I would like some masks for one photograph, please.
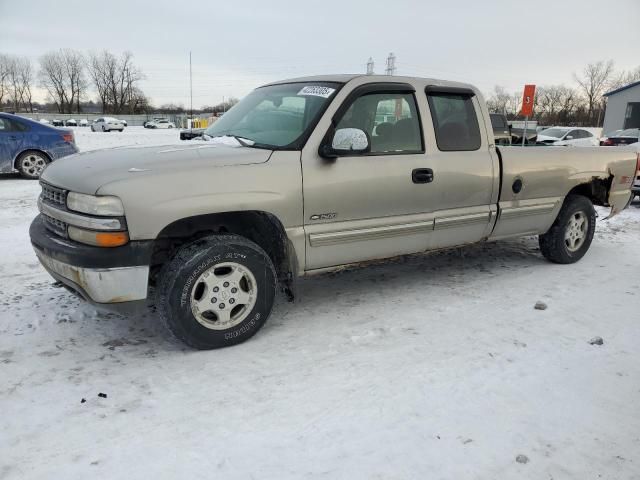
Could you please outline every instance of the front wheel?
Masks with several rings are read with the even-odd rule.
[[[591,244],[595,232],[596,214],[594,207],[589,199],[580,195],[569,195],[565,200],[556,220],[548,232],[539,236],[539,243],[542,254],[549,260],[555,263],[564,264],[575,263],[585,255]]]
[[[276,273],[270,258],[258,245],[242,237],[233,235],[217,235],[207,237],[182,247],[171,261],[166,264],[161,271],[157,291],[157,303],[160,314],[170,331],[179,339],[191,347],[199,349],[211,349],[238,344],[250,338],[261,328],[271,313],[276,291]]]

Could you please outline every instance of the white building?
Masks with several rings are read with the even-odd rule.
[[[617,130],[632,128],[640,128],[640,81],[638,81],[604,94],[607,99],[607,103],[604,122],[602,130],[604,134]]]

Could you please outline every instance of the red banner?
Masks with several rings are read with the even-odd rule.
[[[525,85],[524,90],[522,104],[522,108],[520,113],[522,116],[529,117],[532,115],[533,111],[534,101],[536,86],[534,85]]]

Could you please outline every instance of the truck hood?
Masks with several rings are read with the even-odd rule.
[[[81,193],[95,194],[99,188],[109,183],[124,180],[133,175],[139,176],[143,175],[166,174],[172,170],[192,169],[196,172],[213,167],[231,167],[239,165],[257,164],[267,162],[273,151],[264,149],[227,145],[219,143],[196,143],[198,144],[157,146],[149,147],[123,147],[85,152],[63,158],[51,163],[40,176],[42,180],[52,185]]]

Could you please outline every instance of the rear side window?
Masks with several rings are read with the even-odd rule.
[[[20,132],[29,130],[27,126],[18,121],[12,120],[5,118],[0,118],[0,132]]]
[[[481,138],[479,126],[473,102],[473,95],[466,94],[433,92],[427,94],[428,101],[433,121],[438,148],[442,151],[469,151],[478,150],[481,145]]]

